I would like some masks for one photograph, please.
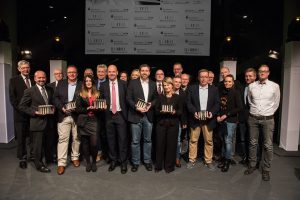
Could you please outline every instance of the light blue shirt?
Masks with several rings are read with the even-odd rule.
[[[77,82],[73,83],[69,83],[68,86],[68,102],[74,101],[73,100],[76,88]]]
[[[200,109],[204,111],[205,110],[206,112],[207,108],[208,94],[208,85],[207,85],[203,87],[199,85],[199,97],[200,105]]]

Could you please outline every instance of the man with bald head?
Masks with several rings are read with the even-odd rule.
[[[109,166],[108,171],[113,171],[116,167],[118,159],[120,159],[121,167],[121,173],[124,174],[127,172],[127,144],[128,144],[126,123],[127,119],[127,115],[126,94],[127,84],[125,81],[117,79],[118,75],[118,70],[116,65],[109,65],[107,69],[108,75],[108,81],[102,83],[100,87],[100,93],[102,98],[106,100],[107,109],[105,111],[105,117],[106,121],[105,126],[107,131],[106,135],[107,135],[108,148],[109,152],[108,153],[111,161]]]
[[[39,112],[37,108],[42,105],[53,105],[52,100],[53,92],[52,88],[45,85],[46,81],[46,75],[44,71],[36,71],[34,75],[34,80],[36,84],[33,87],[26,89],[19,105],[19,109],[23,112],[30,116],[30,130],[33,136],[33,146],[35,158],[34,163],[37,170],[41,172],[46,173],[50,172],[50,169],[46,167],[42,160],[44,151],[47,155],[49,148],[45,148],[45,142],[49,136],[50,131],[53,127],[50,115],[46,115]],[[43,147],[45,150],[43,151]]]

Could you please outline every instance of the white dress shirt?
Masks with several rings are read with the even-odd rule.
[[[273,115],[278,108],[280,100],[280,92],[279,85],[269,80],[265,80],[267,81],[263,84],[258,81],[256,81],[250,84],[248,90],[248,100],[250,108],[250,114],[257,116],[269,116]]]
[[[208,93],[208,85],[207,85],[203,87],[199,85],[199,93],[200,109],[203,110],[207,110]]]
[[[43,96],[42,91],[42,86],[41,86],[37,84],[36,84],[42,96]],[[44,89],[47,99],[49,99],[48,96],[46,88],[44,86]]]
[[[110,110],[112,110],[112,86],[113,82],[115,83],[115,87],[116,99],[116,107],[117,111],[121,111],[120,103],[119,98],[118,82],[117,80],[113,81],[109,80],[110,94]]]
[[[147,101],[148,103],[149,88],[149,79],[148,79],[145,81],[144,81],[141,79],[140,79],[144,95],[146,103]]]

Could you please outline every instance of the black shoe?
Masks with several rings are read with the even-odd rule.
[[[253,173],[256,169],[256,167],[247,167],[249,168],[245,171],[244,172],[245,175],[249,175]]]
[[[22,169],[26,169],[27,167],[27,162],[23,160],[21,162],[20,160],[19,167]]]
[[[96,162],[93,162],[91,168],[92,172],[96,172],[97,171],[97,167]]]
[[[239,161],[239,164],[245,165],[248,164],[248,160],[246,156],[242,158],[243,159]]]
[[[260,165],[260,162],[258,160],[256,164],[256,169],[259,169]]]
[[[230,162],[231,165],[236,165],[237,164],[235,160],[231,159]]]
[[[132,172],[136,172],[138,169],[139,165],[137,165],[133,164],[131,170]]]
[[[145,163],[145,167],[147,171],[152,171],[152,164],[150,163]]]
[[[92,167],[90,163],[87,163],[86,168],[86,172],[90,172],[92,168]]]
[[[225,164],[225,161],[221,161],[217,166],[219,168],[223,168]]]
[[[161,171],[163,169],[159,168],[156,168],[155,166],[155,173],[157,173]]]
[[[108,171],[112,171],[116,168],[116,164],[115,161],[111,161]]]
[[[262,180],[266,181],[270,181],[270,178],[269,171],[267,171],[263,170],[262,173]]]
[[[121,164],[121,174],[126,174],[127,172],[127,164],[123,164],[125,163]]]
[[[36,161],[34,160],[36,159],[32,156],[30,156],[28,160],[32,162]]]
[[[41,168],[37,170],[41,172],[44,173],[49,173],[52,171],[50,169],[44,166],[41,166],[43,167],[39,167]]]
[[[173,172],[174,171],[174,167],[173,169],[165,169],[165,172],[168,173]]]
[[[222,172],[227,172],[229,169],[231,162],[231,160],[230,159],[226,159],[224,163],[224,165],[221,169]]]

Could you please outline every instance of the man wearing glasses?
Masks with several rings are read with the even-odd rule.
[[[280,100],[280,92],[279,85],[267,79],[270,73],[268,65],[261,65],[258,71],[259,80],[254,82],[249,85],[248,94],[248,100],[250,108],[248,121],[249,127],[250,140],[249,149],[249,168],[243,173],[246,175],[252,174],[256,167],[255,167],[257,160],[257,146],[260,129],[263,136],[263,144],[264,148],[263,153],[264,161],[263,159],[262,174],[262,179],[265,181],[269,181],[270,177],[269,173],[271,168],[271,163],[273,156],[273,143],[274,121],[274,113],[278,108]]]

